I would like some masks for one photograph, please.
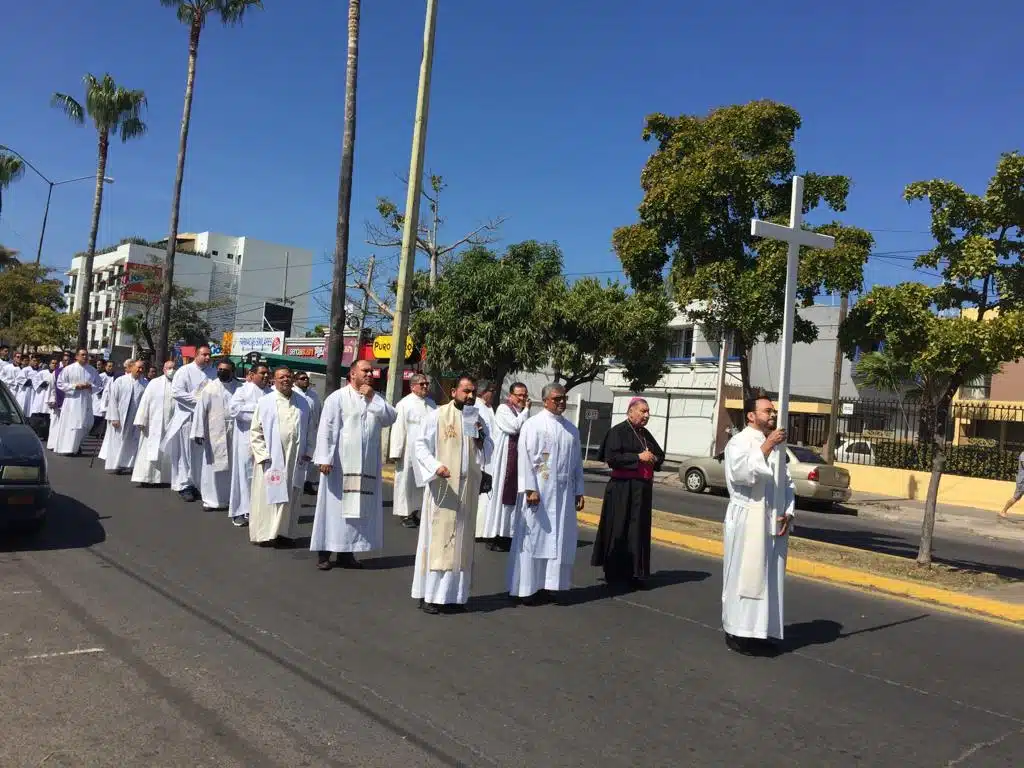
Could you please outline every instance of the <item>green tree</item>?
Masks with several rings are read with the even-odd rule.
[[[328,330],[328,326],[322,324],[318,324],[304,334],[304,338],[315,338],[322,339],[326,334]]]
[[[98,157],[93,210],[85,263],[80,278],[83,285],[83,309],[87,308],[92,289],[93,279],[92,275],[110,140],[112,136],[119,135],[123,143],[146,134],[147,127],[140,116],[147,104],[146,97],[142,90],[128,90],[117,84],[108,73],[101,80],[88,73],[83,79],[85,87],[84,106],[68,94],[54,93],[51,104],[62,111],[75,123],[83,125],[87,116],[91,119],[98,134]],[[87,311],[80,312],[77,344],[80,348],[87,345]]]
[[[673,316],[673,310],[663,291],[631,292],[617,282],[603,284],[595,278],[585,278],[569,286],[563,286],[558,295],[549,340],[550,364],[557,380],[563,383],[567,390],[597,378],[606,370],[606,359],[614,359],[625,368],[625,374],[636,392],[654,384],[664,371],[669,341],[668,325]]]
[[[777,340],[781,330],[785,265],[783,251],[777,244],[752,237],[750,219],[788,221],[792,179],[796,171],[793,143],[802,120],[795,109],[767,100],[716,109],[706,116],[648,115],[642,139],[658,143],[640,176],[644,194],[637,223],[614,230],[612,243],[634,288],[644,292],[662,286],[667,268],[669,293],[699,323],[713,333],[730,331],[740,363],[744,393],[751,393],[749,353],[755,342]],[[859,229],[843,237],[849,245],[825,256],[808,251],[802,254],[801,295],[805,303],[822,289],[848,293],[860,289],[863,264],[870,246],[870,236]],[[804,214],[824,204],[836,211],[844,211],[851,181],[846,177],[805,173]],[[817,331],[809,322],[798,321],[793,337],[798,341],[812,341]],[[828,234],[840,225],[817,228]]]
[[[941,179],[908,184],[903,197],[909,202],[929,200],[931,215],[931,230],[937,246],[916,259],[916,267],[941,270],[944,282],[936,288],[913,282],[892,286],[877,286],[858,300],[840,332],[841,343],[851,359],[858,347],[862,349],[884,343],[885,353],[907,369],[916,381],[929,383],[922,391],[922,409],[928,414],[933,460],[917,561],[924,566],[931,563],[937,494],[946,460],[945,433],[951,401],[960,387],[975,377],[996,373],[1003,363],[1024,358],[1024,267],[1020,262],[1024,221],[1024,156],[1014,153],[1002,155],[984,196],[969,193],[955,183]]]
[[[25,172],[25,166],[22,160],[14,155],[6,152],[0,152],[0,214],[2,214],[3,196],[3,191],[9,187],[12,183],[22,178]]]
[[[62,350],[71,348],[77,338],[78,313],[69,313],[52,309],[48,307],[36,307],[31,317],[26,320],[22,328],[22,343],[35,347],[54,347]]]
[[[8,248],[0,244],[0,270],[6,269],[12,266],[18,265],[20,262],[17,257],[19,252],[16,250]]]
[[[156,360],[160,348],[154,334],[161,316],[163,276],[158,279],[149,279],[142,282],[138,291],[129,295],[122,294],[121,301],[127,303],[126,311],[121,323],[121,332],[131,335],[142,352]],[[189,345],[208,342],[212,329],[208,320],[209,312],[225,305],[226,301],[201,302],[194,299],[194,289],[178,285],[173,287],[170,317],[170,338],[174,340],[182,339]]]
[[[53,269],[29,263],[12,265],[0,271],[0,334],[9,344],[27,344],[38,345],[47,344],[46,340],[38,341],[28,336],[37,333],[39,322],[36,318],[50,318],[65,306],[61,281],[52,278]]]
[[[555,315],[555,303],[562,289],[562,253],[556,245],[528,241],[511,245],[502,256],[480,245],[467,250],[460,260],[448,264],[430,295],[432,307],[413,315],[413,336],[426,344],[435,371],[469,371],[499,383],[511,372],[519,370],[536,370],[548,362],[549,331]]]
[[[209,17],[219,18],[224,25],[229,26],[241,23],[246,12],[253,7],[262,8],[261,0],[160,0],[162,5],[175,10],[178,20],[189,28],[189,48],[186,84],[180,134],[166,254],[165,259],[166,280],[163,286],[163,309],[160,319],[160,328],[157,345],[161,351],[160,356],[164,356],[168,350],[168,332],[170,320],[175,252],[178,231],[180,204],[195,82],[196,67],[201,34]]]

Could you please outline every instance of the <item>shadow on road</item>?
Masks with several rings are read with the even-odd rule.
[[[3,533],[0,537],[0,552],[25,552],[85,548],[105,541],[106,535],[101,522],[101,516],[92,508],[71,497],[58,493],[53,493],[49,504],[46,523],[40,531],[32,534]]]
[[[785,628],[785,639],[778,647],[779,653],[791,653],[813,645],[825,645],[857,635],[877,632],[929,618],[930,614],[924,614],[901,620],[848,632],[843,632],[843,624],[832,620],[819,619],[790,625]]]
[[[415,563],[415,554],[408,554],[404,555],[398,555],[369,558],[361,561],[364,567],[371,570],[388,570],[412,567]]]
[[[917,542],[882,533],[867,531],[825,529],[803,526],[798,523],[794,533],[796,537],[912,559],[916,558],[918,550]],[[933,562],[945,565],[965,571],[977,573],[989,573],[1016,580],[1024,580],[1024,567],[996,564],[988,564],[961,558],[946,558],[941,555],[942,545],[937,540],[934,544]]]

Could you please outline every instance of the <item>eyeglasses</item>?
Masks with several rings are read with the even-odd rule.
[[[568,398],[565,396],[552,396],[547,399],[553,402],[557,403],[566,402]]]

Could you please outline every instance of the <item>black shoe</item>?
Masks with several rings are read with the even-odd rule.
[[[318,553],[317,569],[324,571],[330,570],[333,566],[330,560],[330,553],[322,551]]]
[[[418,515],[410,515],[402,518],[401,523],[404,527],[412,529],[418,528],[420,524],[420,520]]]
[[[195,489],[190,487],[186,488],[179,492],[179,496],[187,503],[193,503],[198,500],[198,495]]]
[[[725,637],[727,647],[731,650],[741,655],[750,656],[754,656],[753,648],[749,639],[733,635],[726,633]]]
[[[317,495],[317,490],[312,482],[308,481],[304,483],[304,493],[308,495]]]
[[[364,565],[355,558],[354,554],[350,552],[338,553],[336,563],[337,567],[345,569],[363,569]]]
[[[419,606],[420,610],[429,615],[437,615],[441,613],[440,607],[435,604],[426,602],[421,599]]]

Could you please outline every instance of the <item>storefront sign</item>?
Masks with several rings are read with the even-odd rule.
[[[231,355],[241,356],[251,352],[257,352],[280,355],[284,353],[284,332],[233,332],[230,341]]]
[[[374,358],[379,360],[390,359],[392,348],[392,335],[382,335],[375,338],[373,342],[373,352]],[[407,336],[405,343],[405,358],[407,359],[412,356],[413,350],[413,345],[411,337]]]

